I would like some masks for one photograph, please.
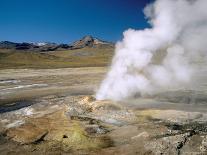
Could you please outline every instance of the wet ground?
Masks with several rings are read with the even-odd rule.
[[[201,68],[195,78],[195,84],[188,89],[173,90],[166,92],[162,92],[158,94],[119,102],[107,101],[96,101],[93,95],[108,69],[100,67],[92,67],[90,68],[43,69],[37,70],[30,69],[4,70],[0,70],[0,154],[108,154],[128,154],[132,155],[137,154],[206,154],[207,148],[207,95],[206,70]]]

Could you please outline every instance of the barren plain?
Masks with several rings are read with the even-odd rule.
[[[124,154],[193,154],[205,154],[207,149],[207,112],[206,103],[207,99],[206,90],[206,72],[204,69],[197,75],[200,79],[191,90],[176,90],[155,95],[156,96],[141,97],[118,102],[108,100],[98,101],[94,98],[94,94],[107,71],[107,67],[83,67],[81,68],[41,69],[6,69],[0,70],[0,101],[1,105],[0,110],[0,150],[1,154]]]

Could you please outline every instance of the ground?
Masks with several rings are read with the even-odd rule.
[[[49,68],[52,69],[57,68],[78,67],[87,67],[102,66],[106,66],[110,64],[111,59],[114,52],[114,47],[110,46],[103,46],[98,47],[85,47],[80,49],[66,50],[49,51],[45,52],[37,52],[20,50],[6,49],[0,49],[0,69],[10,69],[31,68],[40,69],[44,68],[45,69]]]
[[[0,154],[93,154],[108,155],[121,154],[125,155],[144,154],[207,154],[207,116],[206,95],[205,78],[199,78],[204,83],[197,85],[191,90],[175,90],[171,92],[166,92],[151,96],[140,97],[135,99],[129,99],[124,101],[116,102],[108,100],[98,101],[94,98],[94,94],[107,71],[107,67],[85,67],[81,68],[43,69],[0,69]]]

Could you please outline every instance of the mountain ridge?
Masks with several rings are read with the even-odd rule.
[[[104,41],[90,35],[87,35],[85,36],[79,40],[75,41],[72,43],[66,44],[62,44],[46,42],[34,42],[30,43],[26,42],[19,43],[8,41],[1,41],[0,44],[0,49],[6,49],[23,50],[30,51],[43,52],[67,49],[80,49],[86,47],[92,47],[105,46],[109,46],[113,47],[114,45],[112,42]]]

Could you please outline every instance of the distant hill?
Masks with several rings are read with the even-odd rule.
[[[21,50],[39,51],[44,51],[55,50],[57,49],[59,45],[54,43],[25,43],[27,42],[20,43],[16,43],[8,41],[4,41],[0,42],[0,49],[6,49]]]
[[[101,40],[97,38],[92,37],[92,36],[89,35],[82,38],[83,39],[74,42],[74,43],[70,45],[72,48],[73,49],[78,49],[86,47],[90,47],[103,46],[112,46],[112,47],[114,46],[113,43]]]
[[[0,42],[0,69],[15,68],[13,69],[22,68],[54,68],[77,67],[88,67],[107,66],[110,64],[112,57],[114,53],[114,44],[106,41],[101,40],[91,36],[86,36],[81,39],[71,44],[67,44],[45,43],[17,43],[6,41]]]
[[[21,43],[17,43],[8,41],[4,41],[0,42],[0,49],[4,49],[19,50],[38,52],[43,52],[60,50],[73,49],[80,49],[86,47],[92,47],[105,46],[109,46],[113,47],[114,45],[115,44],[105,41],[103,41],[97,38],[93,37],[89,35],[88,35],[79,40],[74,42],[75,43],[69,44],[61,44],[45,42],[41,43],[29,43],[25,42]]]

